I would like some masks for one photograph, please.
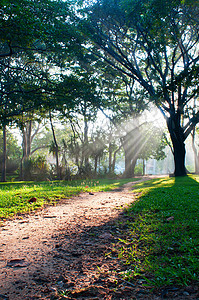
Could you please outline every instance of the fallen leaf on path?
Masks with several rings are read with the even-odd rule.
[[[31,198],[30,198],[28,202],[31,203],[33,203],[37,201],[37,198],[33,197]]]

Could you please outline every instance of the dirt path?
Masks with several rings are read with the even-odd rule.
[[[0,299],[20,300],[49,299],[161,299],[155,295],[151,298],[143,288],[126,283],[124,281],[116,282],[118,277],[114,270],[121,270],[120,262],[116,257],[111,259],[108,255],[111,245],[116,240],[119,233],[117,226],[117,219],[122,217],[122,209],[134,200],[133,194],[128,191],[129,187],[134,183],[129,183],[123,189],[110,192],[101,192],[93,194],[84,193],[77,197],[67,200],[54,207],[49,207],[32,215],[26,216],[22,219],[17,219],[5,222],[4,226],[0,228]],[[61,296],[61,291],[69,290],[69,293]]]

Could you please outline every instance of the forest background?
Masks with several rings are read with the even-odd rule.
[[[199,118],[197,106],[198,92],[198,8],[197,1],[173,1],[165,4],[164,8],[160,7],[160,1],[135,1],[131,0],[121,1],[42,1],[10,1],[2,0],[1,5],[0,25],[1,31],[0,52],[1,86],[0,92],[1,98],[0,114],[1,130],[1,180],[6,182],[6,174],[11,175],[9,179],[42,180],[99,177],[119,175],[128,178],[146,173],[154,174],[154,165],[146,167],[146,161],[152,158],[159,161],[167,157],[165,169],[158,162],[155,173],[171,173],[178,177],[188,172],[198,172],[197,125]],[[185,142],[189,136],[193,157],[191,162],[188,155],[185,164]],[[21,135],[22,148],[13,137],[11,128],[17,128]],[[54,160],[49,165],[48,153],[52,154]],[[159,112],[164,117],[166,126],[160,121]]]

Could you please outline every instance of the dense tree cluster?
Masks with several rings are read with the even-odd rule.
[[[157,107],[165,118],[171,141],[171,146],[174,157],[176,176],[186,175],[185,160],[185,141],[190,134],[195,137],[194,131],[199,120],[198,100],[199,46],[199,11],[198,0],[167,0],[163,3],[158,0],[97,0],[93,2],[72,0],[64,1],[46,0],[36,1],[28,0],[16,1],[0,0],[0,124],[2,131],[2,180],[6,181],[6,164],[7,158],[6,139],[7,127],[14,125],[21,129],[23,140],[23,145],[21,169],[21,178],[24,178],[25,167],[36,150],[30,148],[38,129],[33,132],[32,126],[34,122],[40,123],[45,119],[49,120],[52,133],[52,141],[34,149],[48,147],[56,158],[56,169],[57,179],[61,178],[60,158],[67,160],[70,155],[74,161],[80,175],[87,176],[92,173],[96,175],[103,156],[107,152],[109,175],[114,173],[116,157],[122,148],[125,156],[125,177],[133,176],[138,157],[145,159],[151,157],[160,158],[164,156],[163,151],[165,144],[161,138],[162,134],[156,126],[148,125],[143,121],[135,126],[133,120],[138,120],[145,110],[150,110],[152,105]],[[71,131],[67,139],[61,143],[57,141],[54,116],[67,124]],[[110,132],[105,132],[101,129],[91,133],[90,128],[97,118],[100,110],[110,122]],[[148,139],[152,143],[147,146]]]
[[[199,114],[197,110],[197,102],[193,100],[198,98],[198,89],[199,55],[198,51],[199,25],[198,19],[199,11],[199,7],[197,1],[164,1],[164,5],[160,0],[142,1],[128,0],[124,1],[100,0],[92,4],[86,12],[85,27],[93,46],[91,50],[97,57],[100,57],[113,67],[126,76],[133,79],[141,89],[145,91],[152,102],[161,110],[165,117],[172,142],[175,165],[175,175],[185,175],[186,173],[184,162],[185,158],[185,141],[195,125],[199,120]],[[186,111],[189,116],[187,119]]]

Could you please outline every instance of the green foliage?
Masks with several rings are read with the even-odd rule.
[[[144,104],[145,94],[149,101],[157,106],[161,111],[166,119],[174,150],[175,176],[181,176],[186,174],[185,165],[185,147],[184,142],[194,127],[199,121],[199,113],[195,108],[193,99],[198,97],[198,82],[199,60],[198,47],[199,43],[198,38],[198,1],[187,1],[173,0],[169,1],[149,0],[100,0],[91,2],[87,10],[87,18],[83,19],[83,26],[87,35],[90,40],[91,51],[116,70],[121,72],[121,76],[128,77],[134,81],[138,90],[137,99],[141,94],[143,104]],[[189,111],[187,119],[183,118],[185,110]]]
[[[140,163],[135,166],[135,172],[134,170],[135,174],[136,175],[143,175],[143,163]]]
[[[77,47],[77,33],[74,29],[72,23],[72,15],[69,7],[72,2],[64,1],[53,1],[47,0],[39,1],[24,0],[20,1],[16,0],[13,1],[4,1],[1,7],[0,18],[0,27],[3,28],[0,39],[0,58],[1,90],[0,121],[8,124],[13,121],[14,117],[21,115],[26,112],[31,112],[39,108],[40,111],[44,111],[50,107],[54,109],[63,98],[63,94],[57,101],[58,87],[57,79],[60,80],[60,76],[52,75],[52,67],[63,67],[71,54],[74,59],[75,51],[80,52],[81,47]],[[66,96],[71,88],[68,87],[65,99],[64,103],[69,102],[69,95],[66,101]],[[53,97],[52,98],[45,96],[50,93]],[[48,71],[51,67],[51,72]]]
[[[103,179],[99,180],[87,180],[65,181],[61,181],[33,182],[22,182],[4,183],[0,183],[0,220],[12,216],[17,215],[39,209],[47,205],[55,205],[62,199],[69,198],[82,192],[89,192],[106,191],[114,189],[119,187],[132,180],[118,180]],[[29,201],[32,197],[36,198],[36,202],[29,203]]]
[[[67,2],[43,0],[42,1],[30,0],[16,0],[12,1],[5,1],[1,7],[0,22],[1,28],[5,28],[2,32],[0,41],[1,45],[1,55],[9,56],[14,54],[32,50],[41,52],[51,47],[51,50],[62,38],[62,42],[69,33],[67,29],[65,21],[70,14]]]
[[[128,280],[142,280],[143,284],[152,287],[158,287],[175,284],[180,285],[188,285],[192,282],[198,281],[199,271],[199,263],[198,259],[199,251],[199,227],[198,218],[199,212],[198,197],[199,177],[193,176],[188,177],[172,178],[165,178],[153,180],[144,183],[136,184],[134,194],[137,195],[137,199],[126,211],[127,220],[126,225],[129,228],[122,233],[123,238],[116,246],[119,256],[124,260],[127,265],[127,271],[120,274]]]
[[[163,129],[159,128],[155,125],[148,123],[141,128],[142,135],[141,137],[143,142],[140,147],[141,149],[140,148],[139,158],[145,159],[154,158],[154,159],[159,160],[164,159],[166,156],[164,152],[166,145],[167,145],[164,139]]]
[[[45,156],[42,156],[38,155],[40,156],[26,158],[23,163],[24,177],[27,180],[34,180],[39,181],[48,179],[49,175],[49,172]]]
[[[11,132],[7,131],[7,171],[8,173],[12,173],[19,168],[20,161],[21,155],[21,148],[18,146],[16,138],[15,138]],[[1,130],[0,132],[0,160],[2,163],[3,151],[2,153],[3,145],[3,134]],[[1,169],[1,162],[0,164],[0,171]]]

